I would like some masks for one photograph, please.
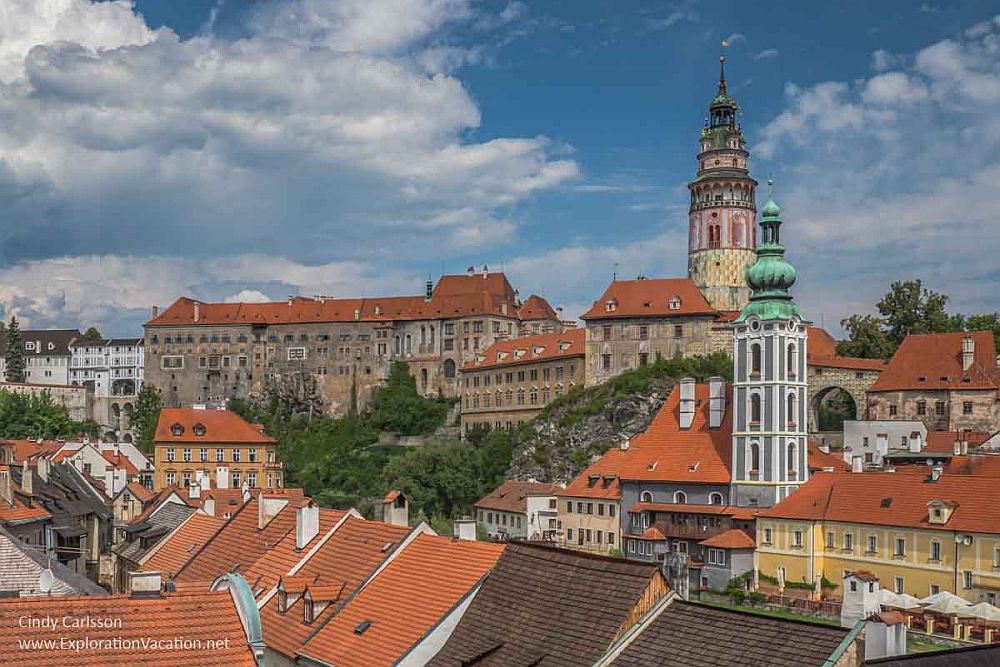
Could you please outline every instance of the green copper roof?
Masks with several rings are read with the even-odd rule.
[[[763,218],[761,222],[761,243],[758,249],[756,262],[747,269],[746,276],[747,282],[753,292],[750,301],[736,320],[741,322],[754,315],[762,320],[788,320],[801,315],[789,292],[796,279],[796,269],[784,259],[785,249],[780,242],[779,230],[782,223],[780,216],[780,208],[770,195],[768,200],[762,210]],[[769,180],[769,187],[773,183]]]

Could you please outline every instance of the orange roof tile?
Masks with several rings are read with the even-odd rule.
[[[995,477],[967,475],[943,474],[937,482],[929,483],[921,476],[896,472],[861,472],[816,473],[794,493],[774,506],[759,512],[758,518],[786,518],[800,520],[826,520],[850,523],[1000,534],[995,509],[1000,503],[1000,486]],[[947,525],[937,525],[929,523],[927,503],[932,500],[958,503]]]
[[[309,589],[343,588],[339,599],[346,599],[393,551],[409,532],[408,528],[375,521],[369,521],[351,515],[329,536],[298,570],[297,574],[314,578],[315,582]],[[261,609],[264,637],[269,647],[292,659],[306,638],[336,609],[333,604],[311,624],[304,624],[301,608],[292,607],[284,613],[279,613],[277,596],[273,596]]]
[[[546,299],[536,295],[531,295],[524,302],[518,312],[520,320],[525,321],[550,320],[558,320],[558,315]]]
[[[142,512],[127,523],[134,525],[141,523],[147,519],[159,506],[163,504],[171,494],[176,494],[184,504],[188,504],[186,496],[187,494],[180,491],[176,484],[166,487],[158,492],[154,498],[146,503]]]
[[[527,512],[527,495],[553,495],[562,488],[557,484],[512,480],[506,480],[495,490],[475,503],[475,507],[485,509],[497,510],[509,512]]]
[[[911,335],[906,337],[870,391],[927,390],[955,389],[960,390],[997,390],[1000,383],[1000,370],[996,365],[993,331],[977,331]],[[973,364],[967,372],[962,369],[962,348],[964,338],[972,338],[975,345]]]
[[[616,447],[609,450],[570,482],[565,488],[555,492],[558,497],[573,497],[605,499],[621,499],[619,473],[627,452]]]
[[[580,319],[587,320],[597,320],[630,317],[663,316],[717,315],[717,311],[711,307],[693,280],[686,278],[670,278],[666,279],[618,280],[612,282],[601,296]],[[680,300],[679,308],[671,309],[669,303],[676,295]],[[607,310],[608,302],[615,302],[614,310]]]
[[[233,411],[221,409],[162,408],[154,437],[156,445],[175,443],[245,443],[274,444],[275,439],[256,429]],[[196,435],[195,426],[199,424],[205,428],[204,435]],[[179,435],[174,435],[172,429],[176,425],[183,427]]]
[[[195,512],[159,544],[151,558],[141,565],[141,571],[160,571],[165,578],[172,578],[224,524],[224,520],[199,512]]]
[[[807,363],[812,366],[839,368],[855,370],[867,370],[880,371],[885,368],[886,361],[879,359],[870,359],[842,356],[837,354],[837,340],[824,329],[817,327],[807,327],[807,344],[808,354]]]
[[[301,550],[296,550],[296,533],[293,522],[292,530],[262,556],[246,569],[245,576],[254,591],[270,589],[301,560],[306,550],[311,549],[339,521],[344,518],[346,512],[339,510],[319,508],[319,529],[316,536]]]
[[[831,468],[835,471],[840,471],[849,470],[851,466],[843,457],[834,453],[828,453],[821,450],[817,444],[810,440],[807,444],[808,450],[808,464],[810,471],[819,471],[825,468]]]
[[[395,499],[399,497],[401,491],[393,489],[389,491],[386,495],[383,500],[383,504],[388,503],[395,501]]]
[[[528,363],[584,356],[586,329],[578,328],[559,333],[550,333],[498,341],[478,355],[476,360],[468,362],[462,366],[462,371],[472,371],[489,368],[504,367]]]
[[[0,625],[6,629],[0,636],[0,654],[5,665],[31,665],[37,667],[133,667],[137,665],[220,667],[254,667],[256,663],[231,595],[228,591],[191,594],[175,594],[157,598],[131,598],[127,596],[39,597],[0,599]],[[24,627],[17,620],[26,617],[64,619],[119,619],[122,627],[96,628],[66,628],[60,621],[54,628]],[[135,642],[136,646],[86,646],[64,648],[26,647],[24,641],[52,641],[58,647],[62,638],[70,640],[111,641]],[[138,643],[149,639],[158,643],[156,651]],[[203,645],[197,648],[173,640],[178,638]],[[210,650],[203,647],[208,642],[217,647]]]
[[[39,456],[50,456],[58,451],[64,446],[64,442],[53,440],[47,440],[40,442],[24,439],[12,439],[4,441],[13,444],[14,448],[14,462],[19,464],[28,459]]]
[[[50,513],[40,506],[36,505],[30,506],[21,499],[15,496],[13,505],[0,500],[0,522],[11,524],[27,523],[46,519],[50,517]]]
[[[732,420],[732,409],[726,409],[720,428],[709,428],[709,384],[695,384],[695,414],[690,429],[680,428],[680,389],[676,386],[645,432],[631,439],[629,449],[622,458],[620,473],[622,480],[668,481],[672,482],[728,484],[731,478],[730,471]],[[727,407],[731,406],[731,388],[726,385]]]
[[[139,471],[137,467],[129,460],[127,456],[120,454],[116,455],[110,451],[102,451],[101,455],[114,469],[125,470],[127,475],[138,475]]]
[[[156,493],[148,489],[137,482],[129,482],[126,487],[139,502],[144,504],[153,500],[157,495]]]
[[[185,564],[175,577],[176,581],[209,580],[231,571],[235,566],[244,571],[275,546],[295,527],[295,509],[308,501],[302,499],[290,500],[261,530],[258,526],[260,498],[253,498],[237,510],[226,524],[208,540],[189,562]]]
[[[460,540],[423,534],[418,536],[395,556],[340,612],[330,618],[302,647],[300,654],[339,667],[376,667],[392,665],[462,600],[493,566],[503,551],[503,544]]]
[[[641,535],[629,535],[630,539],[637,539],[653,541],[662,541],[666,539],[665,535],[660,530],[654,526],[651,526],[644,531]]]
[[[720,534],[699,542],[700,546],[707,547],[729,549],[751,549],[755,548],[755,541],[744,531],[736,528],[732,528]]]
[[[932,453],[950,453],[954,451],[954,443],[956,438],[967,441],[970,449],[977,447],[990,438],[992,434],[984,432],[963,431],[958,433],[954,431],[928,431],[926,437],[925,450]]]

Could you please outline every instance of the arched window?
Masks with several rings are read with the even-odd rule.
[[[426,327],[423,325],[421,325],[420,330],[420,342],[421,346],[426,344]]]
[[[687,500],[686,494],[682,491],[676,491],[674,494],[674,503],[679,504],[686,504]]]
[[[503,396],[502,391],[498,389],[495,393],[495,405],[498,407],[502,406]]]
[[[750,396],[750,422],[753,424],[759,424],[761,420],[761,396],[757,393],[752,393]]]
[[[653,502],[653,494],[648,490],[642,492],[640,496],[641,502]]]
[[[432,347],[435,343],[435,329],[434,325],[430,325],[429,328],[429,342]]]
[[[450,359],[446,359],[443,366],[445,378],[454,378],[456,373],[456,364],[454,360]]]
[[[394,354],[397,356],[401,354],[401,339],[398,334],[394,336]]]
[[[715,492],[710,494],[710,505],[724,505],[724,499],[721,493]]]
[[[530,404],[535,405],[538,401],[538,391],[537,387],[532,386],[530,391],[529,398]]]
[[[787,422],[789,427],[792,428],[796,427],[797,423],[796,415],[796,398],[794,393],[789,393],[787,397]]]
[[[751,376],[755,376],[759,377],[761,373],[762,357],[761,347],[759,343],[753,343],[750,347],[750,356]]]
[[[790,442],[787,446],[787,467],[790,480],[796,478],[797,464],[797,448],[795,442]]]
[[[412,336],[409,334],[407,334],[405,340],[405,346],[406,355],[412,355]]]
[[[787,376],[790,380],[796,378],[797,374],[797,360],[798,358],[796,345],[792,343],[788,345],[787,352]]]
[[[421,385],[423,389],[426,389],[428,384],[428,373],[426,368],[422,368],[420,372],[421,380]]]
[[[756,442],[751,442],[749,446],[748,458],[749,470],[752,473],[757,473],[760,469],[760,445]]]

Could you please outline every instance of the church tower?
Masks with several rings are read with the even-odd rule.
[[[784,258],[785,249],[780,241],[780,209],[770,196],[762,211],[761,240],[756,262],[747,270],[745,278],[753,294],[734,323],[734,410],[732,441],[732,497],[738,506],[769,507],[780,501],[808,479],[806,408],[807,325],[788,291],[796,280],[796,271]]]
[[[690,183],[688,276],[695,282],[711,305],[718,310],[739,311],[747,302],[749,294],[744,273],[755,261],[756,233],[755,180],[750,177],[748,169],[749,154],[737,115],[740,107],[728,93],[724,67],[725,56],[720,56],[720,77],[716,96],[712,99],[701,135],[697,177]]]

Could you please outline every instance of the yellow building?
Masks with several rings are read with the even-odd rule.
[[[587,552],[605,553],[621,549],[621,495],[618,467],[621,463],[622,450],[613,448],[581,473],[563,489],[556,492],[559,531],[557,537],[558,546]]]
[[[895,472],[859,473],[818,473],[792,495],[771,508],[759,512],[757,522],[757,568],[762,576],[815,584],[822,577],[838,585],[846,572],[869,570],[881,579],[884,588],[921,597],[947,590],[970,601],[996,604],[1000,584],[1000,480],[994,475],[962,475],[916,466]]]
[[[175,483],[185,489],[200,478],[209,480],[212,488],[239,488],[245,483],[252,488],[281,488],[284,483],[284,464],[277,459],[277,441],[265,434],[260,424],[250,424],[232,411],[192,408],[164,408],[160,414],[154,441],[154,487],[157,491]]]

